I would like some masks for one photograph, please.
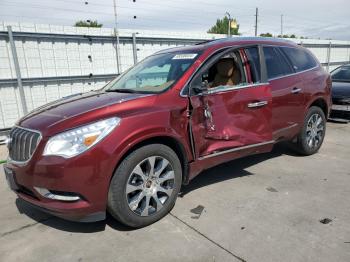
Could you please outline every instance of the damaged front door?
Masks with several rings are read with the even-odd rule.
[[[257,47],[251,47],[249,48],[242,48],[223,53],[213,61],[209,61],[207,66],[203,67],[195,78],[191,85],[191,94],[190,98],[192,109],[192,113],[191,120],[196,156],[201,157],[209,155],[218,152],[246,146],[264,143],[272,141],[271,120],[271,95],[269,83],[261,83],[259,52]]]

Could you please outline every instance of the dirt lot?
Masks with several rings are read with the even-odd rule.
[[[69,222],[44,214],[30,208],[16,197],[7,187],[2,168],[0,168],[0,261],[190,261],[350,261],[350,125],[329,123],[325,143],[318,154],[308,157],[300,157],[282,145],[277,146],[272,153],[249,157],[228,163],[204,172],[184,189],[175,207],[167,217],[149,227],[132,231],[109,218],[103,222],[84,224]]]

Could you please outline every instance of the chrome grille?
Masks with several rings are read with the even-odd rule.
[[[9,149],[9,155],[10,159],[16,161],[20,162],[24,162],[29,160],[33,154],[37,146],[40,141],[41,137],[40,133],[35,131],[30,130],[19,127],[14,127],[10,132],[9,139],[10,137],[10,141],[8,145]]]

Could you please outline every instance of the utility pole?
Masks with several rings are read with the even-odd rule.
[[[118,28],[117,11],[116,0],[113,0],[114,13],[115,23],[114,31],[114,35],[116,38],[116,50],[117,68],[117,73],[119,74],[121,73],[120,66],[120,52],[119,48],[120,44]]]
[[[232,36],[231,35],[231,29],[230,31],[231,27],[231,17],[230,13],[226,12],[226,14],[228,17],[228,37]]]
[[[257,33],[258,29],[258,8],[256,8],[255,21],[255,36],[257,36],[257,35],[258,31]]]
[[[283,38],[283,13],[281,16],[281,38]]]

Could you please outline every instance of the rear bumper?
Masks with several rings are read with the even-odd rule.
[[[333,95],[332,100],[331,115],[330,113],[331,118],[335,118],[350,119],[350,102],[349,97],[340,97],[334,96]]]
[[[350,120],[350,111],[336,110],[332,109],[330,114],[330,118],[338,118]]]

